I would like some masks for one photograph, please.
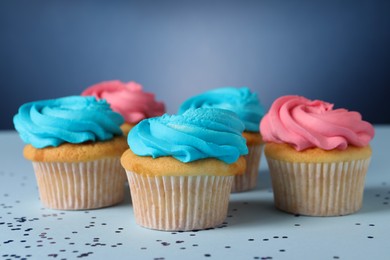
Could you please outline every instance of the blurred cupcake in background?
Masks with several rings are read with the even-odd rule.
[[[135,82],[122,82],[118,80],[112,80],[110,81],[104,81],[89,87],[83,91],[81,95],[86,96],[94,96],[98,99],[105,99],[111,106],[113,110],[121,114],[124,117],[125,123],[120,127],[126,136],[132,127],[143,119],[159,116],[165,113],[165,106],[163,102],[156,101],[155,96],[153,93],[143,91],[143,89],[141,85]]]
[[[310,100],[301,96],[282,96],[274,101],[270,109],[261,122],[260,128],[263,138],[266,143],[264,152],[268,162],[272,182],[275,206],[279,209],[290,213],[314,216],[336,216],[354,213],[361,208],[366,174],[370,161],[372,152],[369,144],[374,136],[374,128],[370,123],[363,121],[360,113],[343,109],[333,109],[333,104],[318,100]]]
[[[232,187],[232,192],[240,192],[250,190],[256,187],[260,162],[263,146],[263,142],[259,130],[259,124],[266,111],[260,102],[257,94],[250,91],[250,89],[246,87],[223,87],[210,90],[195,96],[191,97],[182,103],[178,110],[178,114],[183,114],[187,109],[202,108],[217,108],[229,110],[235,113],[245,125],[245,129],[243,133],[249,151],[246,157],[246,161],[247,165],[245,173],[241,175],[237,175],[234,180]]]
[[[127,147],[126,139],[119,126],[125,121],[121,115],[113,111],[105,100],[98,100],[94,97],[71,96],[56,99],[31,102],[22,105],[14,117],[14,125],[21,138],[26,144],[23,152],[25,158],[31,161],[35,172],[41,202],[46,208],[66,210],[76,210],[93,209],[110,206],[121,202],[124,198],[124,186],[126,179],[126,174],[120,163],[120,157]]]

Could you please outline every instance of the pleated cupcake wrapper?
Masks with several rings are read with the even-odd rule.
[[[136,223],[147,228],[159,230],[172,231],[183,231],[204,229],[214,227],[223,223],[227,215],[228,205],[233,176],[146,176],[127,171]]]
[[[119,158],[111,158],[85,162],[64,163],[60,162],[33,162],[33,165],[37,181],[41,201],[44,206],[48,208],[66,210],[74,210],[91,209],[105,207],[119,203],[124,199],[124,185],[126,178],[125,170],[121,167]]]
[[[315,216],[334,216],[351,214],[359,210],[362,205],[364,186],[366,173],[370,162],[370,158],[361,160],[343,162],[323,163],[294,163],[275,160],[267,158],[271,176],[274,195],[275,206],[284,211],[296,214]]]
[[[250,190],[256,187],[258,175],[261,156],[264,144],[259,145],[252,145],[248,146],[248,153],[245,157],[247,166],[246,165],[246,170],[244,174],[235,176],[232,186],[232,192],[240,192]]]

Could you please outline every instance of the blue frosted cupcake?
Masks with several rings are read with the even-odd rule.
[[[25,158],[32,161],[38,185],[40,198],[43,205],[48,208],[66,210],[94,209],[113,205],[122,201],[124,197],[124,184],[126,180],[126,175],[120,164],[120,156],[127,148],[126,140],[122,133],[120,126],[124,121],[121,115],[111,110],[109,104],[105,101],[98,101],[93,97],[72,96],[50,100],[45,100],[27,103],[21,106],[18,112],[14,117],[14,125],[21,138],[26,144],[24,151]]]
[[[205,109],[201,108],[187,111],[181,115],[167,115],[143,120],[130,131],[128,138],[129,149],[123,154],[121,161],[122,165],[126,170],[129,182],[136,223],[144,227],[160,230],[192,230],[209,228],[221,224],[226,217],[232,183],[235,175],[240,174],[245,170],[245,161],[244,156],[247,152],[245,140],[242,136],[244,125],[233,112],[220,109]]]
[[[200,108],[216,108],[225,109],[236,113],[245,126],[243,134],[249,151],[246,157],[247,166],[244,174],[235,177],[232,187],[232,192],[240,192],[252,189],[256,187],[260,160],[264,144],[259,129],[259,124],[265,113],[264,107],[262,106],[256,93],[251,92],[249,88],[245,87],[238,88],[232,87],[225,87],[211,90],[195,96],[191,97],[181,104],[178,113],[180,114],[189,109]]]

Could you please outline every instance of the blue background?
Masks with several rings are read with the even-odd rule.
[[[88,86],[101,81],[115,79],[126,81],[134,80],[142,84],[146,91],[154,92],[158,100],[166,102],[168,113],[175,113],[180,103],[190,96],[212,88],[226,86],[247,86],[257,92],[266,109],[279,96],[289,94],[303,95],[311,99],[321,99],[342,107],[361,112],[364,119],[376,124],[390,123],[389,97],[383,93],[390,88],[390,1],[156,1],[34,1],[6,0],[0,2],[0,82],[1,86],[0,119],[0,129],[13,129],[12,118],[21,104],[30,101],[79,94]]]

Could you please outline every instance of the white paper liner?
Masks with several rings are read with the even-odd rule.
[[[231,187],[233,176],[146,176],[127,171],[136,223],[146,228],[169,231],[180,231],[197,230],[209,228],[222,224],[227,215],[228,206]]]
[[[259,172],[259,168],[261,157],[262,151],[265,144],[260,144],[258,145],[252,145],[248,146],[248,153],[245,157],[246,161],[246,170],[244,174],[240,175],[236,175],[233,182],[231,192],[241,192],[253,189],[256,187]]]
[[[274,195],[275,206],[284,211],[296,214],[315,216],[334,216],[351,214],[359,210],[362,206],[365,177],[370,162],[370,158],[361,160],[327,163],[294,163],[275,160],[267,158],[271,176]]]
[[[68,163],[58,162],[33,162],[33,165],[37,181],[41,201],[44,206],[48,208],[66,210],[74,210],[91,209],[105,207],[119,203],[124,199],[124,184],[126,179],[126,175],[124,170],[120,164],[120,158],[108,158],[93,161]]]

